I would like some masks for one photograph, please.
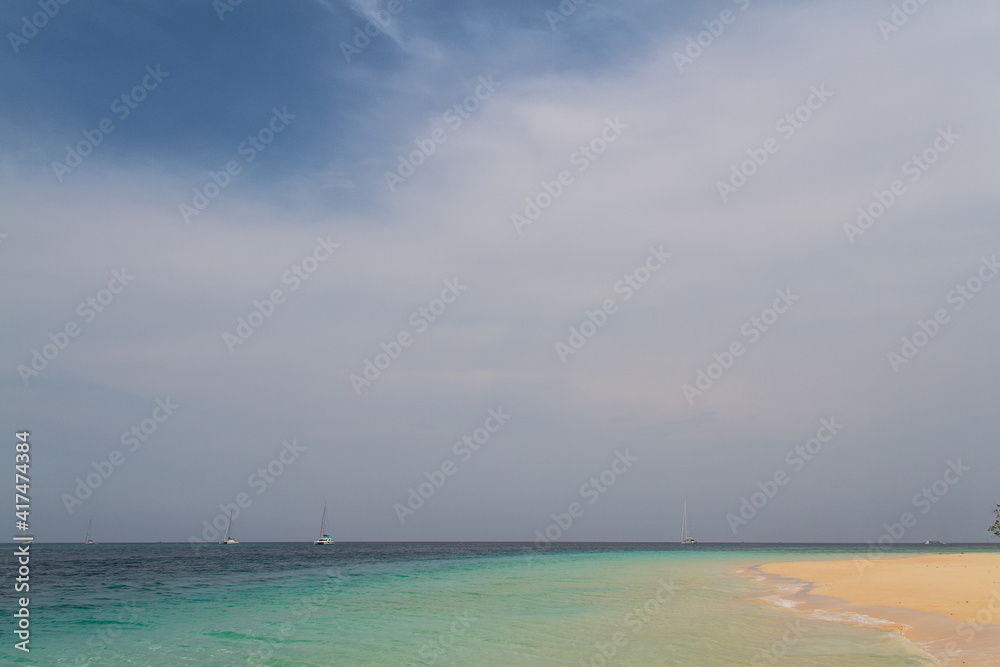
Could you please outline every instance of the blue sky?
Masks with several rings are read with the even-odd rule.
[[[997,8],[990,2],[927,6],[893,18],[893,3],[583,3],[552,27],[559,3],[403,3],[348,62],[343,46],[390,4],[370,2],[242,3],[221,17],[209,2],[68,3],[28,37],[17,38],[40,9],[36,2],[9,3],[0,14],[0,172],[1,424],[33,433],[33,514],[38,540],[76,541],[93,517],[97,541],[187,541],[246,492],[235,535],[244,541],[311,540],[324,502],[337,540],[531,539],[576,501],[586,509],[560,540],[676,540],[685,500],[693,533],[703,541],[876,541],[906,511],[918,517],[902,541],[984,541],[996,490],[997,291],[992,259],[997,252]],[[595,497],[588,488],[625,451],[638,460]],[[61,164],[88,136],[101,141],[71,170]],[[512,415],[494,431],[488,431],[490,409]]]

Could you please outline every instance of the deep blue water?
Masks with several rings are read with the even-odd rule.
[[[737,566],[775,560],[852,556],[867,551],[867,545],[831,545],[555,543],[541,550],[528,543],[351,543],[322,546],[300,543],[243,544],[229,546],[170,544],[31,545],[31,654],[13,650],[13,632],[8,632],[0,657],[7,664],[82,665],[210,665],[597,664],[603,652],[615,652],[608,664],[747,664],[782,632],[791,613],[763,604],[754,582],[731,575]],[[786,664],[831,665],[928,665],[902,642],[871,629],[817,625],[810,637],[794,649],[802,655]],[[997,550],[984,545],[902,546],[891,548],[890,554]],[[644,605],[658,610],[637,629],[631,611]],[[12,547],[7,549],[4,590],[13,591],[10,574],[16,571]],[[676,589],[667,598],[660,592],[668,579]],[[625,645],[612,641],[618,631],[627,633]],[[843,650],[845,663],[828,654]]]

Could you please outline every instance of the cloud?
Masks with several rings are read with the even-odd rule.
[[[433,11],[409,5],[385,31],[401,58],[375,44],[351,65],[311,31],[269,70],[261,53],[223,94],[185,83],[138,115],[64,183],[55,182],[46,163],[90,121],[49,117],[59,141],[10,143],[0,154],[6,178],[2,294],[15,325],[3,329],[5,415],[16,415],[50,436],[57,488],[67,487],[163,394],[185,406],[160,434],[87,508],[109,513],[129,499],[121,539],[140,534],[154,505],[176,507],[170,539],[182,539],[289,436],[308,444],[307,459],[262,495],[259,523],[244,522],[244,539],[302,539],[288,520],[330,496],[348,539],[524,539],[567,504],[616,447],[633,447],[643,464],[613,491],[573,539],[659,539],[664,510],[688,499],[701,539],[733,539],[723,515],[832,414],[848,426],[792,487],[747,527],[746,539],[872,540],[889,517],[950,457],[968,456],[978,471],[991,469],[993,421],[984,406],[995,369],[993,284],[959,313],[911,364],[894,374],[885,355],[946,300],[947,293],[997,247],[992,163],[997,152],[995,75],[985,54],[995,37],[995,15],[985,2],[957,9],[928,5],[886,43],[875,25],[884,12],[867,6],[752,4],[681,73],[674,57],[716,14],[691,6],[664,16],[642,3],[613,10],[619,19],[604,42],[589,29],[606,8],[576,15],[554,34],[536,5],[512,5],[493,38],[473,40],[487,10]],[[512,423],[403,530],[390,507],[497,403],[511,409]],[[15,370],[123,265],[135,270],[136,281],[25,389]],[[265,123],[272,106],[285,104],[299,116],[187,225],[177,210]],[[850,243],[843,227],[896,178],[907,192],[864,234]],[[277,288],[287,299],[231,354],[222,338]],[[564,365],[555,347],[610,298],[619,308]],[[681,391],[736,340],[747,349],[692,405]],[[358,396],[349,380],[405,331],[414,341]],[[192,135],[212,138],[190,155],[171,146],[184,124],[155,125],[169,110],[202,108]],[[800,299],[753,343],[742,329],[787,287]],[[913,182],[902,167],[949,126],[961,137]],[[673,256],[628,300],[615,287],[661,245]],[[311,254],[319,236],[341,247],[295,290],[282,277]],[[437,130],[446,135],[394,192],[384,178]],[[491,73],[502,84],[454,128],[444,117]],[[771,138],[779,145],[724,202],[718,188]],[[927,523],[975,540],[977,521],[943,504]],[[414,322],[455,278],[469,287],[421,332]],[[265,27],[246,5],[223,24],[222,43]],[[777,126],[823,86],[833,93],[789,134]],[[520,234],[511,219],[543,192],[553,199]],[[14,112],[4,118],[4,136],[34,136],[35,125]],[[47,502],[54,532],[75,527],[55,495]],[[337,36],[382,5],[356,2]],[[91,95],[98,116],[117,79]],[[987,482],[968,482],[970,502],[986,498]],[[613,142],[601,137],[610,122],[624,126]],[[556,198],[550,194],[562,171],[571,175]],[[294,85],[282,86],[281,72],[296,72]],[[138,491],[156,475],[155,495]],[[231,76],[211,68],[204,82]]]

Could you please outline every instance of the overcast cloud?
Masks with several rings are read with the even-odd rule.
[[[20,429],[31,431],[32,526],[39,541],[80,541],[91,518],[96,541],[187,541],[243,492],[249,500],[233,527],[240,541],[312,540],[325,502],[336,540],[532,540],[575,501],[583,508],[560,540],[677,541],[685,501],[693,534],[701,541],[869,541],[909,510],[917,519],[902,540],[985,541],[998,491],[998,219],[1000,10],[995,2],[927,3],[895,16],[890,2],[581,3],[512,2],[501,4],[347,2],[242,3],[225,12],[208,2],[69,3],[31,32],[37,2],[8,3],[0,14],[5,40],[0,70],[0,300],[0,422],[10,443]],[[366,40],[357,36],[380,15],[390,22]],[[859,206],[877,214],[858,226]]]

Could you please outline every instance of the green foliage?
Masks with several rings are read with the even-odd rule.
[[[996,522],[987,530],[1000,538],[1000,504],[998,504],[994,511],[997,518]]]

